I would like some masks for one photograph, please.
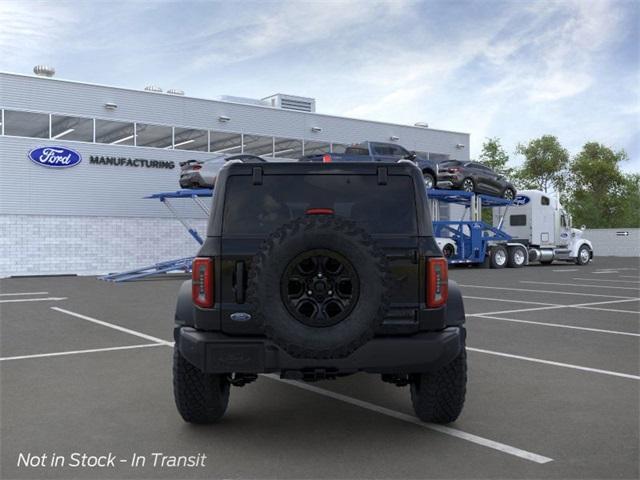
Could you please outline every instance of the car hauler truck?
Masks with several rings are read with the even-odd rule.
[[[549,264],[555,260],[574,262],[582,266],[593,259],[593,248],[590,242],[582,237],[584,229],[571,228],[571,218],[556,199],[540,191],[522,191],[511,201],[497,197],[469,192],[446,190],[429,190],[434,231],[438,245],[450,264],[486,264],[492,268],[521,267],[533,262]],[[483,221],[482,208],[492,210],[492,224]],[[440,220],[442,205],[449,205],[449,220]]]
[[[579,229],[573,228],[571,216],[565,211],[558,199],[541,191],[533,190],[520,191],[510,207],[493,209],[493,225],[500,225],[501,230],[510,236],[512,241],[527,246],[529,262],[539,262],[543,264],[550,264],[555,260],[573,262],[582,265],[589,263],[593,258],[593,247],[590,241],[583,238],[584,226]]]

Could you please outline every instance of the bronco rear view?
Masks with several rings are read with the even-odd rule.
[[[178,410],[186,422],[211,423],[222,417],[228,405],[230,386],[243,386],[264,373],[274,373],[283,378],[304,381],[336,378],[358,372],[380,374],[383,381],[409,387],[416,416],[427,422],[448,423],[454,421],[462,410],[466,389],[465,316],[461,294],[456,284],[448,279],[447,265],[434,239],[422,173],[411,161],[392,163],[267,163],[259,165],[235,162],[224,167],[217,178],[206,240],[193,264],[192,280],[181,285],[175,318],[174,393]]]

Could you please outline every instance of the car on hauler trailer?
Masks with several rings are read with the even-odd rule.
[[[222,417],[228,405],[230,386],[244,386],[262,373],[278,373],[282,378],[309,381],[334,378],[360,372],[379,374],[383,381],[409,387],[416,415],[424,421],[442,423],[454,422],[462,410],[466,388],[465,315],[461,293],[455,282],[448,280],[447,264],[434,239],[422,173],[411,161],[388,163],[280,163],[250,164],[230,161],[218,177],[205,242],[193,263],[192,279],[181,286],[175,315],[174,392],[177,408],[186,422],[211,423]]]

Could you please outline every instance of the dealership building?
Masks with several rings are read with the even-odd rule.
[[[469,160],[469,134],[432,129],[423,124],[411,126],[361,120],[315,113],[315,99],[281,94],[261,99],[222,97],[215,99],[192,98],[177,90],[162,91],[156,87],[134,90],[51,78],[52,69],[36,67],[36,76],[0,73],[0,276],[67,274],[87,275],[121,271],[169,259],[194,255],[199,246],[160,201],[145,198],[153,193],[179,190],[179,162],[192,159],[205,160],[217,154],[251,153],[274,161],[298,158],[303,155],[327,152],[342,152],[347,145],[367,140],[394,143],[439,161],[447,158]],[[173,202],[180,213],[203,234],[206,221],[202,210],[188,200]],[[66,158],[66,168],[54,168],[39,159],[53,158],[57,150]]]

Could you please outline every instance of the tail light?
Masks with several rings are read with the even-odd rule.
[[[212,258],[198,257],[194,259],[192,266],[192,300],[197,306],[205,308],[211,308],[214,304],[214,263]]]
[[[332,162],[332,158],[330,154],[329,155],[328,153],[323,155],[322,160],[323,163],[330,163]]]
[[[305,211],[306,216],[307,215],[332,215],[335,213],[333,209],[329,208],[310,208]]]
[[[202,167],[202,165],[194,165],[189,168],[192,170],[200,170]]]
[[[432,308],[443,306],[447,301],[448,295],[448,267],[446,259],[442,258],[428,258],[426,261],[426,303],[427,307]]]
[[[456,173],[460,171],[460,169],[456,167],[454,168],[449,168],[448,171],[450,173]]]

